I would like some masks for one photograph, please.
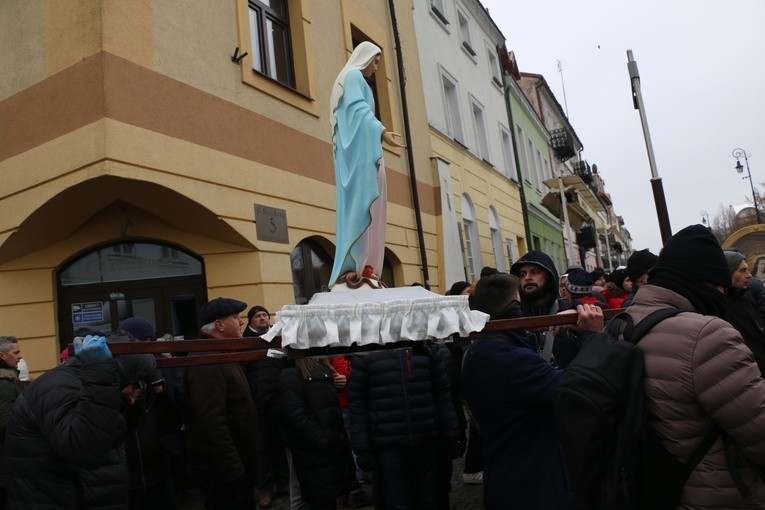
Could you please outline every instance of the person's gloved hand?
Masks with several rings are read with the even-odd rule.
[[[73,341],[75,355],[83,364],[87,364],[99,362],[112,358],[112,354],[108,347],[107,339],[103,336],[89,335],[84,338],[76,337]]]
[[[368,472],[373,472],[376,468],[376,464],[373,452],[360,452],[356,458],[356,463],[359,468],[363,471]]]

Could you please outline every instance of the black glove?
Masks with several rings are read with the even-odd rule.
[[[363,471],[368,472],[373,472],[376,468],[376,464],[373,452],[368,451],[359,453],[356,458],[356,463],[359,468]]]

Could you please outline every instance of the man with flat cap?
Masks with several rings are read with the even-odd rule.
[[[188,440],[189,462],[192,476],[202,492],[206,509],[255,509],[253,484],[255,480],[255,471],[258,433],[256,412],[245,376],[239,364],[235,363],[189,366],[185,369],[184,401],[184,417]],[[211,339],[240,338],[244,321],[238,316],[247,307],[246,303],[232,299],[220,297],[212,300],[202,307],[200,337]]]

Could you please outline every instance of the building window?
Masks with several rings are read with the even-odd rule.
[[[487,44],[487,53],[489,69],[491,77],[492,82],[498,87],[502,88],[503,87],[498,60],[495,50]]]
[[[473,48],[468,17],[457,7],[457,15],[459,30],[460,41],[462,49],[475,61],[477,54]]]
[[[296,304],[306,304],[316,292],[326,291],[333,264],[332,259],[318,243],[310,239],[304,239],[290,252],[294,298]]]
[[[463,245],[463,251],[465,263],[465,269],[467,281],[472,281],[477,278],[476,269],[482,267],[480,248],[480,244],[476,221],[475,210],[471,199],[467,194],[463,194],[462,199],[462,211],[464,236]]]
[[[542,165],[542,157],[540,151],[537,149],[535,149],[535,158],[536,180],[536,190],[541,193],[542,188],[542,184],[544,180],[544,169]]]
[[[431,12],[442,25],[445,26],[449,24],[445,7],[445,4],[443,0],[430,0]]]
[[[516,256],[513,241],[510,237],[505,239],[507,252],[509,262],[511,265],[515,262],[516,258]]]
[[[320,106],[313,98],[317,95],[316,88],[312,26],[312,18],[309,6],[310,0],[236,0],[240,52],[248,55],[242,59],[240,68],[241,78],[243,82],[271,96],[317,117],[321,115]]]
[[[477,155],[488,162],[489,160],[489,151],[488,140],[484,115],[484,110],[482,105],[473,98],[471,98],[471,102],[476,143],[476,147]]]
[[[511,179],[517,181],[517,174],[515,170],[514,154],[513,152],[511,135],[507,128],[506,128],[500,124],[500,136],[504,167],[504,174]]]
[[[294,87],[294,74],[292,64],[292,55],[290,43],[290,27],[287,0],[248,0],[253,69],[265,75],[290,87]]]
[[[450,76],[445,70],[441,69],[441,77],[444,100],[444,109],[446,121],[447,134],[454,139],[464,144],[464,136],[461,119],[459,104],[459,98],[456,79]]]
[[[503,245],[502,236],[497,213],[493,206],[490,206],[489,211],[489,223],[492,245],[495,261],[495,268],[501,272],[506,272],[505,260],[503,250]]]

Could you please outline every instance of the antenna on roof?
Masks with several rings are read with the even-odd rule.
[[[556,61],[557,67],[557,69],[560,75],[563,93],[564,107],[566,115],[567,119],[568,117],[567,102],[565,89],[565,85],[563,75],[562,63],[560,59]]]

